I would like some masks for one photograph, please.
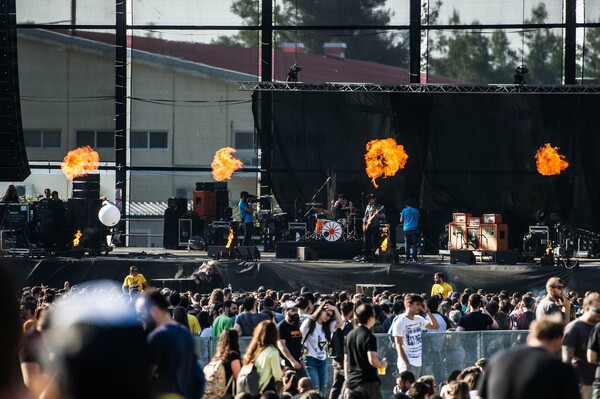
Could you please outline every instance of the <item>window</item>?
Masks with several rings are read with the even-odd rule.
[[[130,136],[130,147],[133,149],[168,149],[168,132],[160,131],[131,131]]]
[[[85,146],[89,146],[93,148],[114,148],[114,132],[110,131],[95,131],[81,130],[76,132],[76,143],[77,147]]]
[[[254,134],[253,132],[232,132],[232,145],[236,150],[235,156],[242,161],[245,167],[252,166],[257,166],[258,164],[257,150],[255,145]]]
[[[61,130],[47,130],[43,129],[41,130],[24,130],[24,136],[26,147],[35,148],[61,148]]]
[[[255,150],[254,136],[254,132],[233,132],[233,147],[237,150]]]

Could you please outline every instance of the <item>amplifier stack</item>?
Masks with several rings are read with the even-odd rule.
[[[502,224],[502,216],[499,214],[485,214],[480,217],[474,217],[470,214],[466,213],[453,213],[453,220],[448,227],[448,248],[451,250],[457,250],[504,251],[508,250],[508,228],[506,224]]]

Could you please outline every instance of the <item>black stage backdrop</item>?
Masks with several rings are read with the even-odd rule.
[[[415,199],[422,214],[421,227],[432,249],[453,211],[463,211],[478,215],[485,213],[500,213],[509,227],[510,248],[519,249],[528,226],[534,224],[537,210],[544,210],[551,224],[560,221],[572,226],[598,232],[600,221],[600,111],[600,95],[519,94],[339,93],[307,92],[272,92],[272,136],[261,125],[261,91],[253,95],[256,126],[262,143],[273,142],[271,170],[273,192],[284,212],[303,213],[304,205],[335,170],[337,181],[337,191],[345,193],[360,207],[362,194],[375,192],[395,220],[406,199]],[[375,190],[364,170],[365,145],[370,139],[393,137],[404,146],[409,156],[406,168],[393,177],[378,180],[379,188]],[[570,164],[562,175],[549,177],[537,174],[534,153],[546,143],[557,146]],[[315,200],[327,204],[323,191]]]
[[[433,265],[393,265],[338,262],[314,262],[280,261],[248,262],[230,260],[216,262],[216,269],[221,274],[226,285],[231,283],[234,289],[255,290],[260,286],[288,292],[299,291],[302,286],[307,286],[310,290],[327,293],[344,289],[354,290],[356,285],[393,284],[396,292],[430,292],[434,273],[439,272],[445,273],[447,281],[457,290],[461,291],[465,288],[482,288],[489,292],[497,292],[503,289],[524,292],[531,291],[538,295],[544,294],[547,279],[557,275],[564,280],[569,290],[577,290],[580,294],[592,290],[597,290],[600,283],[600,267],[578,267],[571,269],[560,267],[539,268],[528,265],[517,266],[484,265],[462,266],[445,264]],[[144,276],[156,286],[166,286],[179,290],[193,289],[194,285],[189,278],[199,265],[201,260],[190,258],[124,258],[106,257],[75,259],[63,258],[48,258],[40,259],[0,257],[0,267],[13,272],[17,286],[15,292],[26,286],[47,284],[51,287],[60,288],[66,280],[74,285],[93,280],[106,279],[115,281],[120,285],[127,274],[131,265],[136,265]]]

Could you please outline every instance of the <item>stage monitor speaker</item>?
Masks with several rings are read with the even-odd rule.
[[[319,259],[316,251],[308,247],[297,247],[297,259],[301,261],[318,261]]]
[[[16,0],[6,0],[1,3],[0,10],[0,42],[2,46],[2,62],[0,62],[0,79],[1,83],[0,98],[0,181],[23,181],[31,174],[28,162],[22,126],[20,103],[17,48],[16,19]]]
[[[213,217],[213,218],[217,216],[217,195],[215,191],[194,191],[193,196],[193,210],[197,215],[209,217]]]
[[[256,246],[236,246],[234,252],[236,259],[240,259],[249,261],[260,260],[260,252]]]
[[[450,260],[451,264],[475,265],[476,263],[475,257],[473,252],[468,250],[450,250]]]
[[[214,258],[216,259],[220,259],[222,254],[226,252],[228,253],[231,251],[224,245],[208,245],[207,248],[207,253],[208,257]]]
[[[516,265],[518,256],[517,252],[513,250],[508,250],[506,251],[497,251],[495,257],[496,264],[501,265]]]

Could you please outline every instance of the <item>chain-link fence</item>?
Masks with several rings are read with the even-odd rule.
[[[465,332],[423,333],[423,365],[421,369],[421,375],[433,374],[437,382],[443,381],[454,370],[460,370],[473,365],[478,359],[491,357],[496,352],[524,344],[528,331],[483,331],[479,332]],[[382,384],[382,391],[383,397],[390,397],[394,386],[397,373],[396,361],[397,355],[392,337],[385,334],[376,334],[378,342],[378,354],[380,358],[386,358],[389,365],[385,376],[380,376]],[[196,351],[202,363],[207,363],[215,351],[218,342],[217,338],[204,338],[196,337]],[[250,341],[250,337],[241,337],[240,342],[240,349],[244,353]],[[328,383],[330,387],[333,379],[333,368],[330,361],[328,367]]]

